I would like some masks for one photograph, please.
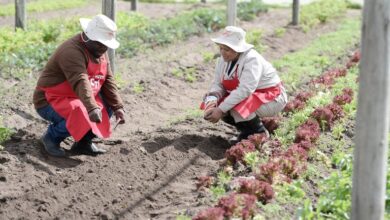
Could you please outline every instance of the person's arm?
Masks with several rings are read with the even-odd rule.
[[[102,86],[101,91],[104,97],[107,104],[111,107],[113,111],[115,111],[124,107],[123,102],[118,92],[118,89],[116,85],[114,77],[111,70],[110,65],[107,66],[108,70],[107,69],[108,73],[104,83]]]
[[[87,59],[84,53],[78,49],[74,48],[75,49],[64,50],[62,53],[58,54],[58,62],[59,66],[64,74],[72,89],[79,98],[86,108],[88,112],[90,112],[95,109],[99,108],[95,100],[89,80],[87,70]]]
[[[243,64],[244,65],[243,70],[239,78],[240,83],[237,88],[230,93],[230,94],[218,107],[225,113],[233,108],[242,101],[246,98],[250,96],[256,89],[260,80],[263,69],[263,67],[258,57],[247,57]]]
[[[226,95],[226,91],[223,86],[221,81],[223,74],[223,69],[222,71],[223,66],[223,62],[222,58],[219,58],[216,63],[214,78],[209,91],[206,95],[208,94],[216,96],[217,96],[218,100]]]

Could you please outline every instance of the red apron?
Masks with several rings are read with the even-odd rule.
[[[66,126],[71,136],[77,141],[84,137],[87,132],[92,129],[92,132],[99,137],[103,138],[107,138],[111,135],[109,119],[108,113],[103,104],[103,102],[99,95],[99,92],[107,76],[107,61],[105,53],[100,59],[100,63],[95,63],[91,60],[88,54],[88,63],[87,71],[95,99],[99,107],[102,111],[102,122],[100,123],[91,122],[89,118],[87,110],[79,98],[72,89],[70,84],[66,81],[55,86],[42,88],[41,89],[45,91],[45,95],[47,100],[56,112],[66,120]]]
[[[239,113],[241,117],[246,118],[253,113],[264,104],[273,101],[280,95],[281,91],[281,83],[275,86],[262,89],[257,89],[248,97],[232,108]],[[230,95],[230,92],[234,90],[238,87],[240,82],[238,76],[238,64],[237,66],[232,79],[226,80],[225,81],[223,73],[222,76],[221,82],[228,94],[220,100],[219,99],[218,105],[226,98]],[[202,103],[201,107],[203,110],[204,103]]]

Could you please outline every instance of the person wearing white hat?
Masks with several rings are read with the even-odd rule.
[[[66,156],[64,149],[60,147],[60,143],[68,136],[72,136],[75,141],[71,148],[72,153],[94,155],[105,153],[104,149],[99,148],[91,141],[95,137],[107,138],[112,134],[109,119],[113,113],[116,117],[117,123],[125,123],[124,106],[119,94],[110,66],[107,52],[108,48],[115,49],[119,47],[119,43],[116,39],[117,26],[110,18],[100,14],[91,19],[81,18],[80,23],[83,31],[77,34],[60,45],[48,61],[39,77],[33,97],[33,102],[38,114],[51,123],[40,141],[49,155],[60,157]]]
[[[240,132],[236,142],[245,139],[250,135],[257,133],[268,132],[261,122],[260,118],[265,117],[273,116],[282,111],[287,103],[287,95],[275,68],[267,61],[255,50],[253,49],[253,45],[249,44],[245,41],[246,32],[241,28],[233,26],[227,26],[224,30],[221,36],[212,39],[219,47],[221,56],[217,61],[214,80],[209,91],[205,96],[201,108],[204,109],[204,119],[214,123],[218,122],[221,119],[225,122],[235,126]]]

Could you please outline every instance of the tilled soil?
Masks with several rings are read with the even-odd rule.
[[[116,129],[112,138],[107,140],[98,140],[97,144],[109,151],[105,154],[95,157],[69,154],[67,158],[52,158],[43,152],[38,140],[47,125],[35,112],[31,103],[31,95],[38,73],[33,73],[29,80],[17,82],[2,101],[1,113],[5,126],[18,130],[12,139],[4,144],[5,150],[0,152],[0,219],[174,219],[180,213],[193,215],[200,209],[213,203],[211,196],[206,192],[197,192],[196,187],[196,177],[216,172],[228,146],[228,139],[235,134],[235,130],[223,123],[211,124],[204,121],[199,117],[188,117],[198,106],[213,77],[214,62],[204,63],[202,55],[205,51],[217,53],[216,49],[209,39],[217,33],[193,37],[184,42],[180,42],[164,47],[159,47],[144,52],[131,59],[119,59],[117,63],[118,72],[126,84],[120,91],[125,103],[127,122]],[[255,21],[239,23],[246,29],[262,29],[264,34],[264,43],[267,47],[264,56],[271,61],[280,58],[285,54],[302,48],[319,35],[335,30],[337,21],[322,25],[305,34],[298,28],[288,26],[291,10],[277,9],[261,15]],[[190,83],[173,75],[172,70],[182,68],[195,68],[197,81]],[[287,28],[286,34],[279,38],[273,34],[276,29],[281,27]],[[140,93],[135,93],[132,87],[136,84],[140,84],[146,89]],[[71,138],[61,146],[68,150],[72,143]],[[347,16],[358,16],[355,11]]]

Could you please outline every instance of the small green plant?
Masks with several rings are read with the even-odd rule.
[[[184,76],[182,75],[184,75],[182,70],[180,69],[175,69],[173,70],[172,71],[172,75],[175,75],[173,76],[180,78]]]
[[[245,154],[244,159],[245,163],[249,165],[250,166],[252,171],[256,171],[254,170],[256,169],[260,162],[259,156],[259,152],[257,151],[253,151],[255,152],[250,152]]]
[[[339,122],[335,125],[333,126],[332,130],[332,134],[334,138],[338,140],[339,139],[341,139],[344,131],[345,131],[345,128],[344,123],[346,123],[342,121],[340,122]]]
[[[218,185],[216,186],[212,186],[211,185],[210,190],[212,194],[213,200],[217,200],[226,193],[226,191],[224,187],[225,186]]]
[[[297,219],[302,220],[310,220],[314,219],[315,215],[314,211],[313,210],[312,204],[310,200],[311,199],[306,199],[304,202],[303,206],[298,208],[297,213],[297,215],[300,217]]]
[[[282,28],[277,28],[274,33],[276,37],[280,38],[283,37],[286,32],[286,29],[281,27]]]
[[[277,195],[276,198],[277,202],[281,205],[286,204],[294,204],[296,205],[301,203],[306,194],[303,190],[302,188],[303,180],[296,180],[290,183],[284,183],[277,185],[274,186],[274,190]]]
[[[139,83],[135,83],[132,90],[133,90],[134,93],[139,94],[143,92],[144,92],[145,88],[144,88],[143,84]]]
[[[217,176],[218,178],[218,183],[222,185],[228,184],[231,181],[232,177],[229,173],[224,171],[220,171]]]
[[[202,57],[203,55],[203,60],[205,63],[209,63],[214,60],[214,53],[210,52],[203,52]]]
[[[126,84],[126,81],[122,78],[122,74],[118,72],[119,73],[115,73],[114,75],[114,79],[118,88],[119,89],[123,88]]]
[[[191,220],[191,217],[190,217],[186,215],[181,214],[177,216],[176,219],[177,220]]]
[[[172,70],[172,75],[173,75],[178,78],[183,78],[184,76],[184,80],[191,83],[196,81],[196,68],[194,67],[188,67],[190,68],[180,69],[176,69]]]
[[[195,67],[189,67],[191,68],[187,68],[184,73],[185,77],[185,80],[191,83],[196,81],[196,75],[195,77],[196,71]]]
[[[7,140],[11,137],[12,133],[13,132],[9,129],[4,127],[0,127],[0,144],[5,141]]]

